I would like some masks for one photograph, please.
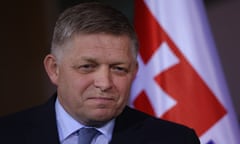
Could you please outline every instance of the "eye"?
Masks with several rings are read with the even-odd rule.
[[[128,69],[122,66],[113,66],[112,69],[112,71],[116,73],[116,74],[123,75],[127,74],[129,71]]]
[[[83,64],[79,66],[78,65],[77,70],[83,73],[89,73],[94,71],[96,67],[96,65],[94,64]]]

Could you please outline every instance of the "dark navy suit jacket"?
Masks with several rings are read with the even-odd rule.
[[[126,107],[123,112],[116,119],[115,125],[112,138],[110,144],[200,144],[199,140],[194,131],[191,129],[184,126],[163,120],[157,119],[143,113],[130,108]],[[34,108],[5,117],[0,119],[0,143],[3,144],[60,144],[58,136],[57,124],[56,123],[55,105],[56,95],[47,102],[47,103]]]

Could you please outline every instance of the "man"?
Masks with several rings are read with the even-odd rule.
[[[129,96],[130,88],[138,69],[138,65],[136,59],[138,51],[138,42],[134,30],[125,16],[118,11],[110,7],[97,3],[83,3],[68,9],[60,15],[55,27],[52,42],[51,53],[45,57],[44,64],[47,73],[50,79],[57,87],[57,92],[46,104],[0,119],[0,143],[9,144],[83,144],[79,141],[87,139],[81,135],[82,128],[94,128],[94,134],[87,143],[96,144],[156,144],[160,143],[173,144],[198,144],[200,143],[194,131],[184,126],[158,119],[132,109],[126,106]]]

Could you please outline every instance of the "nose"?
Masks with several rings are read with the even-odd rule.
[[[107,68],[101,68],[96,72],[94,84],[96,88],[100,89],[103,93],[104,92],[112,88],[112,78],[110,70]]]

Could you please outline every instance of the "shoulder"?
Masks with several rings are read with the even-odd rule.
[[[26,127],[30,126],[42,121],[48,117],[48,118],[53,117],[49,115],[54,115],[54,101],[52,97],[47,103],[37,106],[33,107],[29,109],[17,112],[13,114],[8,115],[3,117],[0,117],[0,129],[4,129],[8,130],[15,129],[17,128],[22,129]]]
[[[180,124],[166,120],[165,120],[158,118],[152,116],[137,110],[130,108],[131,107],[126,107],[122,114],[119,118],[122,121],[127,121],[127,123],[137,124],[146,125],[146,127],[149,127],[154,126],[154,128],[162,127],[160,128],[162,129],[167,129],[171,128],[178,129],[191,129],[187,127],[181,124]]]
[[[136,130],[136,139],[138,136],[138,138],[142,136],[145,139],[142,141],[146,141],[150,140],[153,141],[158,142],[162,141],[171,143],[171,141],[176,142],[176,141],[181,142],[190,143],[194,144],[198,144],[199,142],[198,138],[194,130],[193,129],[183,125],[157,118],[151,116],[142,112],[138,111],[128,107],[126,107],[126,108],[116,121],[116,123],[120,125],[119,129],[128,131],[129,130],[132,132]],[[120,124],[120,123],[124,123],[125,124]],[[123,128],[125,127],[126,129]]]
[[[10,144],[17,143],[46,143],[44,144],[53,143],[58,143],[57,125],[56,123],[55,108],[54,102],[55,104],[55,98],[51,98],[47,103],[19,112],[0,118],[0,136],[1,142]],[[40,138],[37,142],[34,140],[38,139],[39,135],[41,136],[41,140]]]

